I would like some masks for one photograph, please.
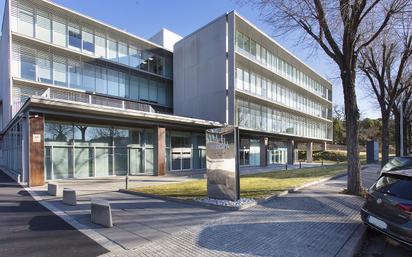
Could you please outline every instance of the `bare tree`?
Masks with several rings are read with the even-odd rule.
[[[342,83],[344,96],[347,139],[348,171],[348,194],[360,194],[362,189],[361,184],[359,152],[359,113],[355,89],[357,60],[359,53],[379,36],[394,16],[410,7],[410,0],[342,0],[338,1],[320,0],[249,0],[255,7],[259,8],[261,15],[267,23],[273,26],[277,31],[286,32],[296,31],[301,32],[303,42],[309,38],[327,54],[338,66]]]
[[[334,106],[333,104],[333,118],[334,118],[339,121],[344,121],[345,111],[344,112],[344,107],[340,105],[335,104]]]
[[[361,52],[360,63],[360,68],[367,78],[374,92],[380,107],[382,122],[381,144],[382,158],[381,166],[385,165],[389,160],[389,121],[392,110],[398,98],[408,89],[409,85],[407,82],[409,75],[405,73],[411,61],[412,51],[412,33],[411,35],[409,20],[405,20],[408,21],[399,32],[396,27],[392,28],[388,28],[372,43]]]

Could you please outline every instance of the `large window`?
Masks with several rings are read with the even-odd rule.
[[[118,76],[119,76],[117,71],[112,70],[108,70],[108,94],[111,95],[118,96],[119,94],[119,83]]]
[[[81,49],[82,40],[82,36],[78,25],[72,24],[70,23],[68,27],[69,41],[69,47],[74,49],[79,50]]]
[[[98,65],[93,62],[85,62],[45,52],[21,45],[15,44],[13,47],[13,66],[17,68],[13,74],[14,77],[72,88],[130,99],[148,101],[166,106],[172,106],[172,87],[164,81],[160,81],[154,78],[150,79],[138,77],[138,74],[133,75],[117,69],[104,67],[103,64]]]
[[[109,60],[117,62],[118,61],[117,56],[117,44],[116,40],[110,39],[107,40],[108,50],[108,54],[107,56]]]
[[[331,139],[331,123],[327,122],[317,121],[290,113],[281,111],[261,105],[239,98],[236,100],[237,110],[237,124],[242,127],[278,133],[290,134],[299,136],[323,139]]]
[[[108,83],[107,76],[107,69],[99,66],[96,66],[96,92],[104,94],[108,94],[107,89],[107,81]]]
[[[53,74],[54,84],[57,85],[62,86],[66,86],[67,79],[66,72],[66,60],[63,58],[56,56],[54,56],[53,61]]]
[[[23,54],[25,55],[21,55],[21,63],[20,67],[21,71],[21,77],[24,79],[32,80],[36,80],[36,63],[35,58],[33,55],[29,54]]]
[[[105,36],[101,34],[97,33],[95,35],[95,55],[98,57],[106,58],[106,43]]]
[[[83,52],[93,55],[95,54],[95,47],[93,33],[91,30],[83,28],[82,33],[82,39],[83,41],[82,46]]]
[[[53,20],[53,43],[58,45],[66,47],[66,28],[65,21],[54,17]]]
[[[32,37],[34,36],[34,19],[33,10],[29,8],[24,8],[26,9],[20,9],[19,12],[19,24],[18,22],[19,28],[19,32],[25,35]]]
[[[119,62],[125,65],[129,65],[128,54],[128,49],[127,44],[120,42],[119,42],[118,46],[119,58]]]
[[[124,175],[127,173],[134,175],[145,174],[149,175],[154,174],[154,161],[153,130],[149,129],[127,128],[120,128],[77,123],[73,124],[51,121],[46,121],[45,126],[45,175],[47,180],[54,179],[96,177],[119,175]]]
[[[37,63],[38,77],[38,81],[39,81],[43,83],[52,83],[51,67],[51,63],[49,55],[46,53],[38,53],[37,56]]]
[[[80,62],[69,60],[68,62],[69,80],[69,86],[73,88],[81,88],[82,85],[81,80],[81,66]]]
[[[42,13],[44,12],[37,11],[36,22],[36,38],[49,42],[51,41],[51,21],[47,13]]]
[[[96,79],[95,70],[95,66],[91,64],[85,63],[83,65],[83,79],[82,81],[83,85],[83,89],[87,91],[94,92],[95,90],[95,77]]]
[[[98,58],[103,58],[132,67],[171,78],[173,65],[171,57],[172,53],[160,52],[153,53],[150,46],[147,48],[146,43],[140,42],[129,37],[112,31],[108,28],[104,29],[91,26],[91,23],[84,23],[79,19],[67,19],[52,11],[38,8],[28,4],[22,0],[16,0],[16,4],[11,6],[12,12],[11,26],[13,30],[22,34],[44,41],[51,42],[56,45],[80,51]],[[121,40],[117,41],[120,37]]]

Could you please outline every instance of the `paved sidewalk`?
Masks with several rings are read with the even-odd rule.
[[[341,250],[347,241],[361,224],[359,210],[363,202],[363,198],[346,195],[340,193],[346,186],[346,176],[282,197],[276,198],[263,204],[242,211],[232,212],[223,212],[182,204],[114,192],[107,192],[97,196],[109,199],[112,204],[115,227],[109,230],[89,223],[89,198],[93,195],[85,195],[80,198],[80,205],[76,207],[63,206],[58,199],[49,198],[48,202],[72,217],[77,221],[117,244],[122,246],[122,250],[115,250],[103,256],[281,256],[311,256],[315,257],[330,256],[336,256]],[[362,171],[365,186],[369,186],[376,177],[378,166],[374,165]]]
[[[7,176],[4,172],[0,171],[0,256],[9,257],[76,257],[80,256],[85,257],[93,257],[107,252],[107,250],[97,243],[84,235],[71,226],[47,209],[42,206],[27,193],[22,187]]]

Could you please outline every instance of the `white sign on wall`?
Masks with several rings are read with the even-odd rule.
[[[33,142],[36,143],[40,143],[41,141],[41,134],[33,134]]]

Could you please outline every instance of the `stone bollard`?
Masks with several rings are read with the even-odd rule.
[[[111,210],[111,207],[109,201],[101,199],[92,199],[91,202],[91,222],[97,224],[101,225],[108,228],[112,227],[113,225]]]
[[[48,185],[48,191],[47,191],[49,195],[56,196],[58,195],[58,192],[59,188],[57,183],[55,183],[49,182]]]
[[[67,205],[70,205],[75,206],[77,204],[76,195],[76,191],[73,189],[68,188],[64,188],[63,191],[63,203]]]

